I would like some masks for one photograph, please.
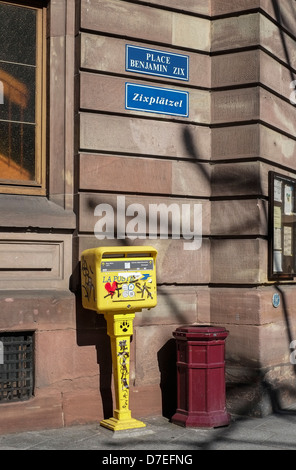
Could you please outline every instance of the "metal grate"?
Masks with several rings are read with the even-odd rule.
[[[33,375],[34,358],[33,333],[23,332],[15,332],[11,333],[0,333],[0,403],[4,403],[14,401],[20,401],[29,399],[33,394]]]

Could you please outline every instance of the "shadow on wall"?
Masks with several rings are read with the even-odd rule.
[[[110,342],[106,329],[106,323],[104,317],[88,310],[86,311],[82,308],[81,293],[76,296],[77,306],[77,344],[80,346],[86,346],[95,345],[97,352],[97,363],[99,367],[98,375],[99,379],[99,388],[101,396],[104,416],[105,420],[113,415],[112,387],[112,364]],[[171,338],[161,347],[157,353],[158,365],[160,376],[160,385],[162,400],[162,412],[164,416],[170,419],[176,411],[177,403],[177,389],[176,348],[175,339]],[[279,390],[272,385],[266,382],[264,375],[258,372],[253,381],[246,384],[235,384],[228,387],[228,396],[236,395],[237,396],[249,389],[253,395],[253,390],[257,387],[261,388],[262,393],[266,398],[266,409],[271,408],[273,412],[279,412],[282,408],[279,396]],[[176,324],[180,325],[184,325],[188,324],[186,316],[179,308],[173,297],[162,291],[162,286],[158,285],[158,292],[167,296],[167,302],[170,306],[176,317]],[[262,397],[258,395],[251,402],[236,408],[235,412],[240,415],[246,415],[253,414],[256,409],[256,401],[262,401]],[[285,298],[285,294],[278,285],[277,288],[283,299],[283,304],[285,320],[287,326],[288,338],[288,348],[292,338],[288,308]],[[80,291],[80,266],[78,263],[77,267],[76,278],[78,275],[77,289],[76,294]],[[123,246],[132,244],[131,240],[120,240]],[[190,135],[187,131],[186,136],[188,142],[190,139]],[[259,409],[258,416],[263,410],[263,415],[265,410]],[[294,391],[287,389],[284,393]],[[204,165],[198,165],[199,168]]]
[[[106,322],[103,315],[98,314],[94,311],[83,309],[82,304],[81,295],[78,290],[76,293],[76,337],[77,345],[82,347],[91,346],[95,346],[98,366],[98,389],[100,393],[103,416],[104,419],[113,416],[112,375],[112,363],[110,339],[107,333]],[[92,387],[97,391],[97,384],[93,382]]]
[[[292,70],[293,69],[289,52],[287,42],[286,44],[286,39],[285,35],[282,30],[281,28],[279,31],[280,33],[281,41],[285,55],[286,61],[290,69],[291,81],[295,81],[295,75]],[[279,0],[272,0],[272,4],[275,16],[277,22],[284,27],[286,27],[286,22],[288,26],[289,21],[286,20],[288,19],[282,16],[280,7]],[[286,28],[289,30],[289,27]]]
[[[158,363],[160,374],[160,385],[162,400],[162,415],[170,420],[175,413],[177,408],[177,372],[176,363],[177,359],[175,338],[172,338],[166,342],[162,348],[157,352]]]
[[[105,319],[103,315],[90,310],[85,310],[82,306],[81,292],[77,289],[76,294],[76,327],[77,345],[82,347],[89,346],[95,346],[97,353],[97,357],[99,386],[99,390],[101,397],[104,419],[112,417],[114,404],[113,402],[112,387],[113,382],[111,348],[110,339],[107,333],[107,328]],[[160,376],[160,386],[162,401],[162,414],[169,419],[174,415],[177,406],[176,351],[175,339],[171,338],[165,343],[157,353],[157,357]],[[177,307],[172,298],[168,299],[177,313]],[[182,323],[186,323],[186,319],[181,314],[179,319]],[[177,317],[175,322],[178,323]],[[132,343],[133,337],[130,338]]]
[[[99,385],[103,406],[104,418],[109,418],[113,412],[113,406],[111,389],[112,373],[112,363],[109,336],[107,336],[105,319],[100,315],[89,311],[85,312],[81,306],[81,294],[76,296],[77,300],[77,345],[82,346],[95,345],[97,352],[97,361],[99,368]],[[158,351],[157,356],[160,375],[160,386],[162,397],[162,410],[164,416],[170,419],[176,410],[177,402],[177,387],[176,348],[175,339],[171,338]],[[271,408],[274,413],[284,412],[279,395],[283,393],[295,394],[295,389],[291,387],[276,388],[266,380],[266,375],[260,371],[256,371],[254,376],[254,380],[241,385],[235,384],[227,389],[230,396],[233,392],[237,395],[259,384],[262,392],[266,398],[267,408]],[[185,126],[183,137],[184,146],[191,156],[191,161],[196,164],[196,169],[209,183],[211,179],[210,166],[201,160],[193,138],[190,126]],[[290,316],[284,292],[279,285],[275,287],[281,295],[283,303],[284,317],[288,337],[287,346],[288,350],[292,339]],[[176,316],[176,324],[186,325],[186,318],[172,297],[167,294],[167,300]],[[256,406],[256,395],[252,402],[243,404],[235,411],[239,415],[248,415]],[[78,264],[73,274],[74,284],[73,291],[77,293],[80,289],[80,270]],[[278,23],[282,25],[282,20],[278,0],[271,0]],[[284,35],[281,30],[281,40],[286,56],[287,63],[292,71],[291,63]],[[131,241],[127,239],[115,241],[125,246],[135,244]],[[89,208],[94,209],[98,202],[89,200]],[[231,184],[231,181],[224,181],[220,184]],[[268,214],[264,213],[265,219],[268,220]],[[97,244],[103,245],[103,240]],[[296,370],[294,365],[293,370],[295,375]],[[252,221],[248,221],[249,228]],[[258,395],[258,402],[262,399]],[[114,206],[114,215],[117,210]],[[291,71],[292,81],[294,77]],[[159,289],[161,293],[161,285]]]

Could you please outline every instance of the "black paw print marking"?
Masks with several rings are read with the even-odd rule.
[[[127,321],[123,321],[120,326],[120,327],[125,334],[128,330],[129,328],[129,323]]]

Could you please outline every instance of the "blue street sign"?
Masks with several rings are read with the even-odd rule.
[[[158,76],[180,80],[189,81],[189,57],[186,55],[165,52],[153,49],[129,45],[126,45],[126,71]]]
[[[125,103],[126,109],[140,111],[185,117],[188,117],[189,113],[189,93],[177,90],[151,86],[147,86],[129,83],[126,83]]]

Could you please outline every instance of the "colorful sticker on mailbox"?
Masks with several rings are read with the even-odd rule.
[[[107,272],[103,277],[103,281],[106,292],[104,298],[110,297],[113,300],[140,300],[146,298],[154,299],[153,298],[151,290],[152,277],[150,273],[137,271],[139,269],[144,270],[153,270],[153,260],[145,261],[105,261],[101,263],[101,272]],[[119,271],[127,268],[130,271]]]

